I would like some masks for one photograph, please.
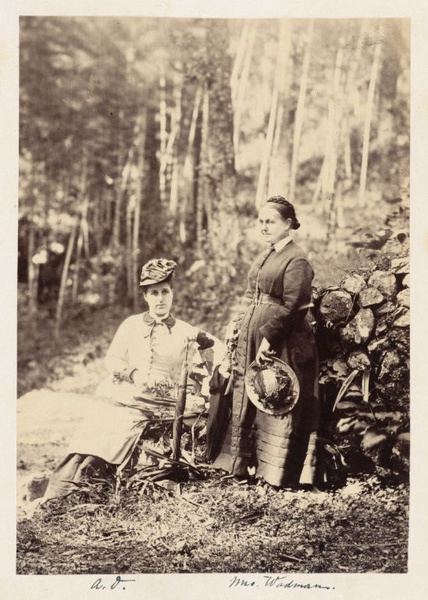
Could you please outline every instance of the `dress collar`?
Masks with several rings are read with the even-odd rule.
[[[278,252],[283,249],[286,245],[292,242],[292,238],[289,236],[288,236],[275,243],[273,246],[273,247],[277,253]]]
[[[176,319],[169,313],[168,317],[162,320],[161,319],[157,320],[152,317],[148,311],[143,314],[143,319],[145,323],[149,325],[149,331],[147,335],[151,335],[155,326],[160,325],[165,325],[171,333],[171,328],[175,325]]]

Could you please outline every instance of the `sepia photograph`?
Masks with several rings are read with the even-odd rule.
[[[419,0],[387,6],[384,0],[362,0],[358,6],[303,0],[297,5],[285,1],[155,0],[59,3],[25,0],[4,9],[0,35],[1,162],[4,178],[0,243],[2,286],[2,425],[0,595],[15,600],[120,596],[151,600],[198,600],[326,596],[333,600],[412,598],[422,594],[428,542],[425,469],[428,372],[424,363],[428,325],[424,316],[427,290],[426,149],[428,142],[428,13]]]
[[[49,16],[21,16],[19,20],[19,190],[17,252],[17,575],[228,573],[262,573],[278,588],[289,573],[406,573],[408,569],[410,434],[409,388],[410,294],[409,241],[410,177],[410,20],[394,18],[300,19],[257,19]],[[233,576],[231,587],[245,586],[248,576]]]

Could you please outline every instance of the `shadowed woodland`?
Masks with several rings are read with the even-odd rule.
[[[370,516],[377,525],[385,503],[383,484],[397,501],[391,512],[406,543],[405,487],[409,466],[409,165],[410,41],[407,20],[257,20],[21,17],[20,24],[20,173],[18,241],[18,396],[40,389],[92,393],[102,373],[102,359],[116,328],[126,315],[141,311],[142,299],[138,291],[139,271],[144,262],[159,255],[176,260],[175,307],[177,316],[222,338],[244,290],[247,269],[262,244],[256,228],[257,210],[269,195],[282,194],[294,204],[302,226],[296,236],[315,269],[313,321],[319,345],[326,486],[344,485],[347,476],[356,478],[357,500],[369,490],[376,495]],[[232,570],[372,570],[359,553],[351,555],[346,540],[326,558],[324,532],[322,540],[286,553],[283,561],[275,545],[270,563],[238,562],[238,550],[223,540]],[[232,530],[244,519],[246,528],[263,517],[268,527],[269,507],[283,499],[261,485],[244,495],[242,486],[229,482],[239,512],[223,515]],[[157,553],[138,569],[142,571],[221,570],[225,556],[195,556],[184,539],[167,542],[177,564]],[[325,496],[321,501],[302,499],[309,521],[327,506],[341,528],[349,517],[342,501],[340,517]],[[405,569],[405,557],[396,560],[394,546],[373,569],[396,572]],[[23,530],[23,555],[41,543],[39,521]],[[21,572],[54,572],[50,558],[43,568],[27,557]],[[63,572],[91,572],[85,560],[74,571],[62,564]],[[154,505],[169,510],[159,490]],[[196,543],[207,544],[194,522]],[[190,492],[202,495],[206,481],[199,492],[194,482]],[[132,562],[115,570],[132,572]],[[373,539],[360,543],[373,551]],[[247,507],[251,502],[254,509],[249,522]],[[157,508],[147,508],[149,522]]]

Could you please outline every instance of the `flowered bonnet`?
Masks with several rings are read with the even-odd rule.
[[[177,265],[176,262],[162,258],[157,259],[153,259],[149,261],[142,267],[139,286],[141,287],[163,282],[168,281],[173,277],[174,271]]]

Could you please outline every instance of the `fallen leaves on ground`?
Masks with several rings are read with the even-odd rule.
[[[18,525],[17,573],[29,574],[120,573],[236,572],[351,573],[374,572],[407,572],[407,523],[408,485],[385,487],[374,476],[359,480],[351,480],[341,489],[316,494],[306,491],[276,490],[263,483],[240,483],[234,479],[223,479],[215,472],[205,481],[183,483],[181,496],[153,486],[146,489],[142,496],[124,488],[118,501],[100,503],[97,511],[90,503],[90,510],[70,499],[59,501],[38,510],[32,520],[23,519]]]

